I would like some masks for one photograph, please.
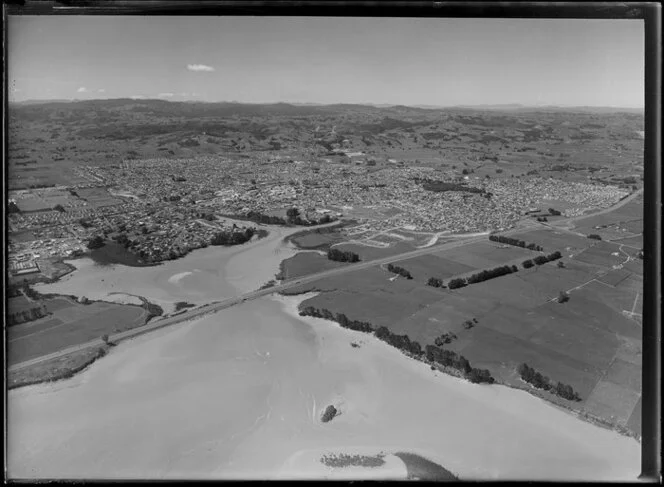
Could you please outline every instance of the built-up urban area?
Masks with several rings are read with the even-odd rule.
[[[392,161],[378,164],[363,158],[320,158],[310,161],[259,153],[240,157],[200,156],[189,159],[166,159],[127,160],[108,166],[82,166],[77,170],[88,182],[82,185],[10,192],[9,229],[15,237],[10,242],[10,271],[17,274],[39,271],[39,259],[76,256],[86,251],[95,236],[116,241],[145,262],[175,259],[194,249],[208,246],[220,231],[241,231],[256,224],[242,220],[250,213],[285,217],[287,208],[298,208],[304,222],[316,222],[325,214],[333,218],[348,217],[365,229],[378,231],[398,227],[413,231],[457,233],[506,229],[515,225],[527,212],[559,205],[563,216],[579,215],[586,211],[609,206],[629,194],[628,190],[605,184],[599,185],[532,176],[495,179],[430,167],[396,164]],[[454,190],[432,190],[427,182],[454,182]]]

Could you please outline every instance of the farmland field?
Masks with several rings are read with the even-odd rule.
[[[86,200],[88,204],[95,208],[100,207],[117,205],[122,203],[122,200],[114,197],[104,188],[98,188],[94,187],[92,188],[83,188],[78,190],[77,192],[80,198]]]
[[[437,277],[443,279],[456,275],[471,272],[478,268],[473,266],[467,265],[442,257],[442,254],[421,256],[397,262],[398,265],[410,271],[415,280],[426,282],[429,277]]]
[[[621,238],[613,240],[615,243],[622,244],[636,248],[640,249],[644,247],[643,240],[643,234],[638,235],[629,237]]]
[[[337,232],[321,233],[312,232],[292,238],[292,240],[300,249],[328,249],[330,245],[343,241],[343,237]]]
[[[63,306],[64,297],[53,300],[46,300],[47,307],[53,314],[42,319],[9,328],[7,334],[8,364],[13,364],[58,351],[64,348],[96,339],[103,335],[133,328],[144,324],[147,313],[144,309],[138,306],[99,302],[83,305],[71,302],[71,306]]]
[[[26,297],[22,295],[19,296],[8,298],[7,304],[8,308],[7,311],[10,313],[19,313],[23,311],[29,310],[36,306],[40,306],[38,304],[31,301]]]
[[[283,261],[281,267],[282,271],[280,277],[283,279],[291,279],[322,271],[336,268],[351,264],[333,261],[324,256],[312,251],[300,252],[294,256]]]
[[[541,254],[537,252],[514,246],[503,246],[495,242],[487,241],[441,251],[434,255],[477,269],[483,269],[495,267],[512,260],[517,259],[529,259]]]
[[[556,230],[543,228],[536,230],[520,233],[513,233],[511,237],[523,240],[529,243],[534,243],[543,247],[545,252],[552,252],[558,250],[565,256],[570,253],[575,253],[582,249],[586,248],[592,245],[593,241],[583,237]]]
[[[610,268],[614,265],[622,264],[626,260],[626,256],[620,251],[619,245],[613,244],[608,242],[600,241],[589,247],[572,257],[577,261],[583,262],[588,264]]]
[[[411,243],[398,241],[389,247],[385,248],[374,247],[352,243],[342,243],[334,246],[334,248],[343,251],[351,251],[358,254],[361,260],[372,260],[399,254],[405,252],[415,250],[415,247]]]
[[[444,347],[462,354],[476,367],[488,368],[493,376],[512,386],[529,389],[516,372],[518,364],[525,362],[550,378],[572,386],[582,399],[579,404],[539,391],[551,401],[584,410],[618,424],[628,424],[635,431],[640,431],[640,418],[632,412],[640,396],[637,376],[640,372],[640,345],[641,327],[638,319],[625,314],[623,310],[640,313],[639,293],[642,286],[640,275],[633,271],[643,264],[633,258],[619,269],[612,268],[628,259],[618,245],[549,229],[537,229],[514,237],[540,244],[549,252],[559,250],[565,254],[580,252],[572,259],[563,254],[563,267],[558,267],[558,261],[525,269],[519,264],[519,272],[453,290],[433,288],[425,285],[429,276],[445,277],[498,266],[510,261],[531,258],[540,253],[513,246],[503,248],[495,242],[476,243],[398,262],[413,275],[414,280],[389,280],[393,275],[377,266],[368,270],[320,280],[298,290],[315,289],[323,292],[302,304],[344,313],[350,318],[371,322],[375,326],[386,326],[394,333],[405,334],[422,345],[432,344],[443,332],[453,332],[457,338]],[[571,299],[562,305],[556,301],[560,291],[569,291]],[[462,324],[470,318],[478,321],[467,330]]]

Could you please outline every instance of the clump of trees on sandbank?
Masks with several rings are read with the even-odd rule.
[[[383,454],[372,456],[361,455],[355,454],[353,455],[342,453],[340,454],[332,455],[326,454],[319,460],[326,466],[334,468],[338,468],[355,466],[368,467],[377,467],[381,466],[385,463]]]

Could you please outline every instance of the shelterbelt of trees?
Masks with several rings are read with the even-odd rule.
[[[342,262],[350,262],[352,263],[360,261],[359,255],[353,252],[349,251],[343,251],[336,249],[330,249],[327,254],[328,259],[330,260]]]
[[[497,242],[529,249],[529,250],[542,251],[543,249],[542,247],[534,243],[527,243],[522,240],[510,237],[495,235],[489,235],[489,240]]]
[[[459,278],[451,279],[447,286],[450,289],[457,289],[468,285],[482,282],[491,279],[516,272],[518,272],[518,268],[515,264],[511,266],[505,265],[476,273],[467,278]],[[561,252],[557,251],[551,254],[538,256],[533,259],[529,259],[523,262],[523,267],[527,269],[535,265],[540,265],[562,258]],[[446,288],[441,278],[430,277],[426,284],[433,287]]]
[[[413,278],[409,271],[399,266],[396,266],[390,263],[387,264],[387,269],[388,271],[399,275],[406,278],[407,279],[413,279]]]
[[[558,382],[554,384],[550,379],[526,364],[527,363],[522,363],[517,369],[522,379],[537,388],[545,390],[565,399],[573,401],[580,401],[581,399],[576,391],[569,385]]]
[[[410,340],[407,334],[397,335],[391,332],[384,325],[375,329],[371,323],[357,320],[351,320],[343,313],[335,314],[326,309],[318,309],[308,305],[299,311],[299,316],[311,316],[337,322],[342,327],[366,333],[372,333],[379,339],[421,361],[424,357],[430,363],[454,369],[467,379],[474,383],[494,383],[495,381],[488,369],[479,369],[471,367],[470,362],[464,357],[452,351],[444,350],[439,346],[427,345],[424,351],[419,342]]]

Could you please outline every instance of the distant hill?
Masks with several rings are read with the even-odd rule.
[[[193,100],[183,101],[171,101],[160,99],[141,99],[120,98],[116,99],[84,100],[72,99],[30,100],[10,102],[11,106],[46,106],[58,104],[61,109],[63,104],[71,104],[73,109],[89,107],[100,108],[117,107],[123,105],[140,105],[156,111],[155,114],[188,116],[195,109],[197,115],[221,117],[228,116],[302,115],[327,114],[341,110],[366,111],[386,110],[401,113],[409,111],[438,110],[521,111],[525,112],[544,111],[596,113],[644,113],[644,108],[579,106],[559,106],[555,105],[529,106],[515,103],[509,104],[489,104],[444,106],[434,105],[422,105],[360,104],[345,103],[327,104],[290,102],[268,103],[218,102],[206,102]]]
[[[571,112],[596,113],[615,113],[619,112],[626,113],[644,113],[644,108],[620,107],[582,106],[569,106],[547,105],[531,106],[519,104],[507,104],[487,105],[481,104],[479,105],[459,105],[448,107],[447,108],[459,109],[480,110],[511,111],[523,111],[527,112],[542,111]]]

